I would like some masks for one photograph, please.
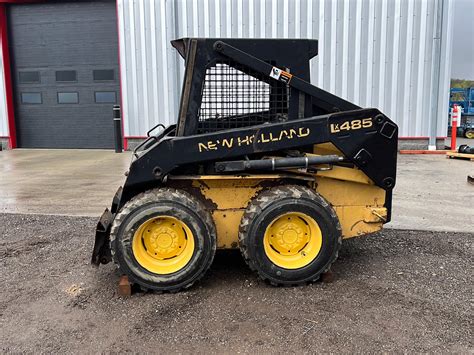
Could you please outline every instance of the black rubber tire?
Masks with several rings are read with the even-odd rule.
[[[164,291],[175,292],[188,288],[203,276],[212,263],[216,249],[216,229],[210,213],[206,210],[202,203],[186,192],[180,190],[168,188],[160,188],[147,191],[136,196],[124,205],[116,216],[111,229],[110,240],[112,253],[114,261],[118,266],[121,273],[127,275],[131,282],[138,284],[144,290]],[[195,248],[193,255],[185,267],[174,273],[163,275],[152,273],[141,266],[134,257],[132,249],[132,240],[134,233],[141,224],[153,216],[166,215],[174,217],[184,222],[191,230],[194,236]]]
[[[261,193],[250,202],[242,218],[239,230],[239,242],[241,252],[248,266],[264,280],[275,286],[294,286],[316,281],[320,276],[320,274],[329,270],[332,263],[336,260],[342,241],[342,233],[338,218],[334,210],[327,201],[314,191],[307,187],[295,185],[285,185],[272,188]],[[267,227],[277,216],[289,212],[302,212],[314,218],[320,227],[322,234],[322,246],[319,253],[311,263],[299,269],[285,269],[274,264],[267,256],[264,249],[263,240],[264,233]]]

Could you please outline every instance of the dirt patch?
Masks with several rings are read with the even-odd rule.
[[[2,283],[0,291],[0,348],[2,352],[105,352],[127,351],[150,352],[289,352],[378,352],[382,351],[411,352],[473,352],[472,340],[472,278],[473,234],[390,230],[367,237],[344,242],[338,259],[334,265],[335,280],[331,283],[319,283],[299,288],[274,288],[261,281],[249,271],[238,252],[218,252],[213,265],[203,280],[188,291],[176,294],[140,294],[124,299],[117,295],[118,274],[111,264],[96,269],[89,265],[96,219],[50,216],[0,214],[0,272]]]

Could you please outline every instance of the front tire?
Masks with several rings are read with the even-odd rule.
[[[111,231],[111,248],[114,259],[123,274],[127,275],[131,281],[138,284],[145,290],[166,291],[175,292],[189,287],[203,276],[212,263],[216,249],[216,230],[211,216],[200,201],[184,191],[168,188],[162,188],[147,191],[136,196],[124,205],[114,220]]]
[[[274,285],[284,285],[291,286],[316,281],[322,272],[329,270],[330,266],[337,257],[342,240],[341,228],[336,213],[326,200],[309,188],[295,185],[288,185],[275,187],[261,193],[251,201],[242,218],[239,233],[240,249],[245,260],[251,269],[257,272],[260,277]]]

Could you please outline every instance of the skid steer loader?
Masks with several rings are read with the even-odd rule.
[[[116,193],[110,210],[106,209],[98,223],[92,261],[96,265],[114,260],[123,274],[144,289],[173,292],[187,288],[202,277],[211,264],[217,248],[239,248],[248,266],[263,279],[274,285],[297,285],[315,281],[336,259],[343,239],[379,231],[391,218],[392,189],[395,185],[398,127],[378,109],[364,109],[310,84],[309,60],[317,55],[317,40],[269,39],[215,39],[187,38],[172,41],[173,46],[185,60],[185,73],[177,124],[162,128],[160,133],[149,132],[148,138],[135,149],[125,183]]]

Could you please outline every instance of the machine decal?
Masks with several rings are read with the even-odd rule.
[[[205,142],[198,142],[198,148],[199,152],[214,150],[217,150],[221,148],[225,148],[229,149],[246,145],[250,145],[254,143],[264,144],[272,142],[276,142],[284,140],[288,140],[306,137],[310,134],[310,129],[305,127],[301,127],[297,129],[284,129],[277,133],[270,132],[268,133],[256,133],[249,135],[235,137],[225,138],[217,140],[212,140]]]
[[[276,67],[272,67],[272,69],[269,75],[271,77],[275,79],[283,82],[287,84],[289,83],[292,77],[292,75],[291,74]]]
[[[358,130],[359,129],[365,128],[369,128],[373,126],[372,118],[366,118],[362,119],[358,119],[350,121],[346,121],[340,124],[338,123],[332,123],[330,126],[330,132],[333,133],[338,133],[342,131]]]

